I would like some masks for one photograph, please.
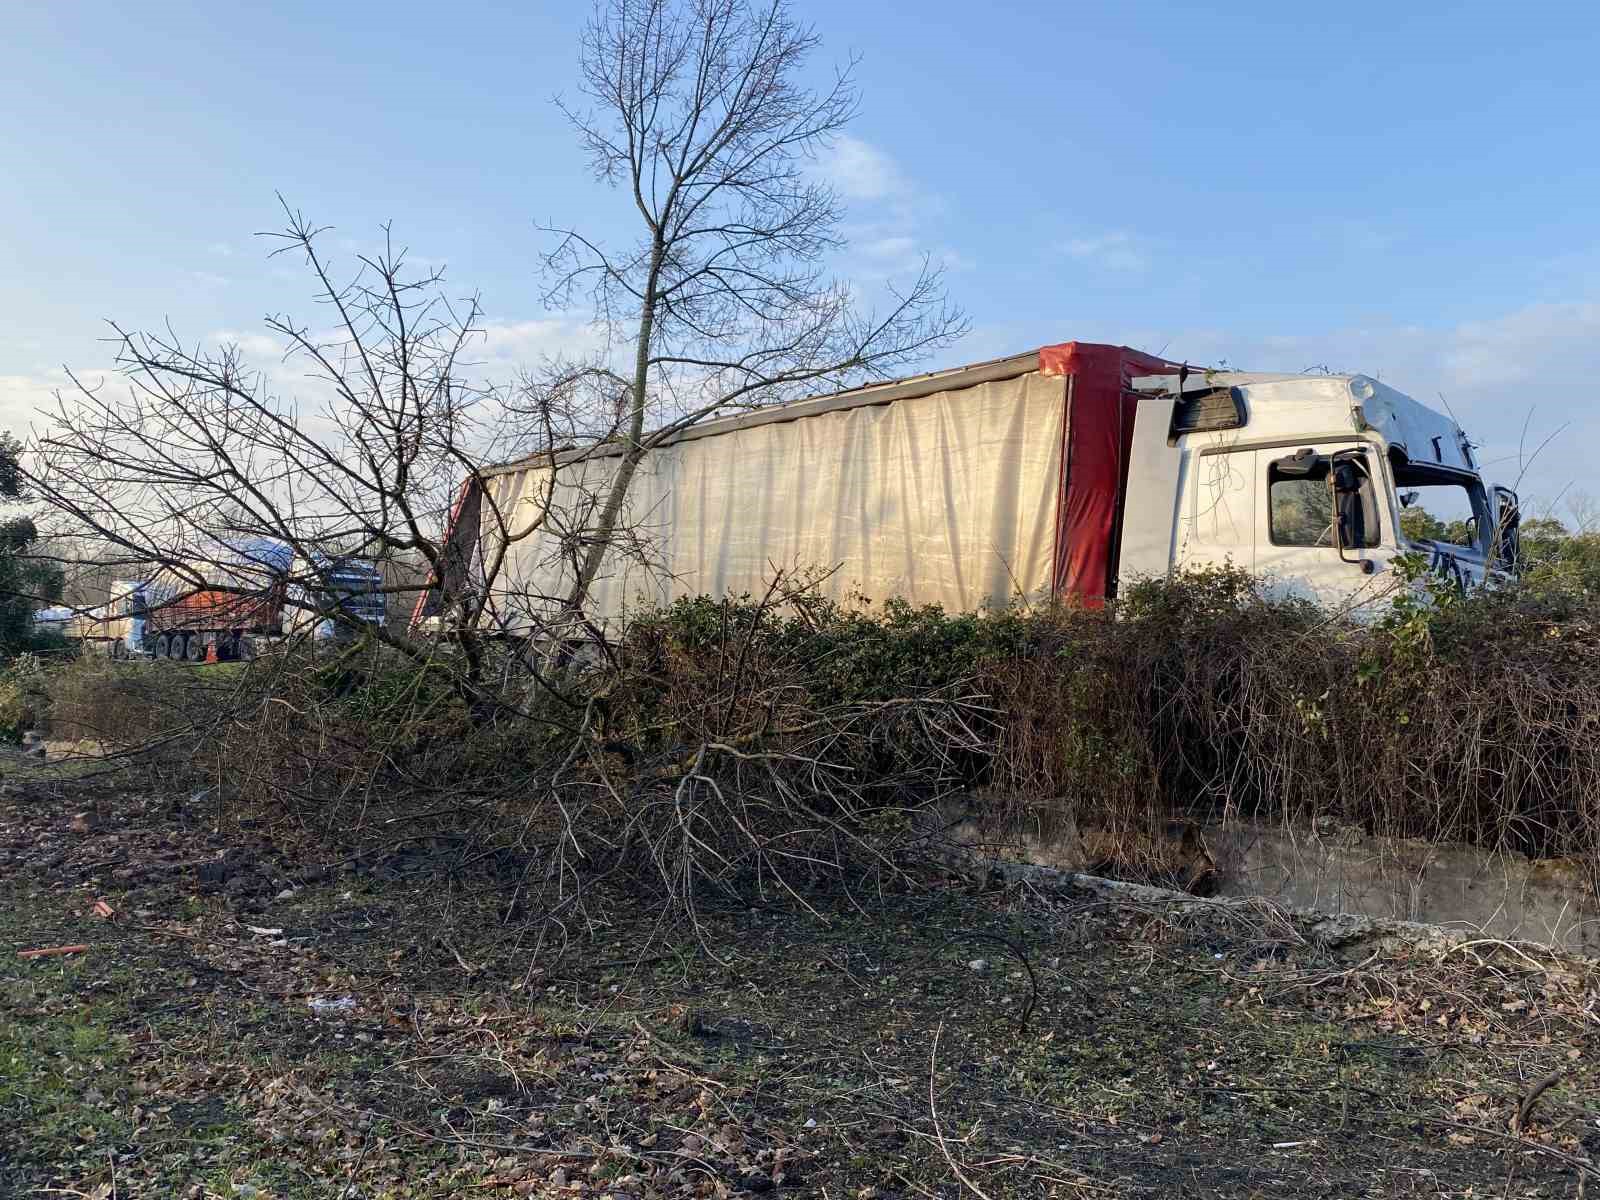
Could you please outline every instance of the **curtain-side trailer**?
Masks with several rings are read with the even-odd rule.
[[[590,592],[586,611],[605,625],[634,609],[693,595],[761,594],[776,569],[817,569],[821,593],[844,603],[898,597],[960,611],[1054,596],[1098,606],[1130,581],[1192,566],[1226,563],[1266,576],[1270,588],[1333,606],[1354,605],[1392,590],[1395,558],[1416,551],[1466,584],[1478,582],[1515,552],[1516,497],[1485,489],[1467,437],[1453,420],[1364,375],[1305,376],[1205,371],[1117,346],[1069,342],[1006,358],[704,422],[648,451],[630,487],[620,526],[641,554],[617,546]],[[459,495],[446,540],[449,592],[471,585],[488,590],[487,622],[513,633],[541,627],[569,595],[575,562],[624,449],[604,444],[534,456],[476,473]],[[1407,537],[1400,515],[1412,504],[1454,521],[1454,537],[1424,542]],[[441,593],[437,585],[418,602],[414,627],[437,615]]]

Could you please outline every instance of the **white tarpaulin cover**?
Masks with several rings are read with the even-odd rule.
[[[668,445],[648,454],[634,477],[622,526],[644,544],[632,549],[619,542],[591,593],[590,611],[601,620],[684,596],[762,594],[776,569],[835,569],[820,591],[844,603],[863,595],[877,604],[893,596],[961,611],[1007,602],[1017,591],[1035,598],[1048,593],[1052,573],[1065,381],[1031,371],[1009,379],[747,427]],[[561,535],[594,523],[599,497],[619,460],[613,457],[563,465],[552,490],[548,466],[515,467],[489,478],[480,528],[486,557],[498,543],[497,507],[514,531],[540,525],[535,534],[514,543],[494,590],[498,615],[516,629],[531,611],[549,611],[569,590],[573,569],[559,551]]]

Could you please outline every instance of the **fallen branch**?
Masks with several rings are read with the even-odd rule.
[[[18,957],[22,959],[34,959],[66,955],[85,952],[90,948],[87,944],[69,945],[18,951]]]
[[[991,1199],[969,1179],[951,1153],[939,1123],[936,1105],[936,1071],[938,1046],[943,1026],[942,1020],[936,1029],[930,1056],[929,1108],[935,1140],[943,1157],[959,1182],[981,1200]]]
[[[1558,1069],[1534,1083],[1524,1096],[1511,1127],[1514,1133],[1520,1134],[1534,1106],[1543,1093],[1563,1078],[1565,1071]]]

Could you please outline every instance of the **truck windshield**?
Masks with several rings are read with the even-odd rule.
[[[1468,473],[1420,464],[1399,463],[1395,467],[1395,483],[1401,505],[1400,526],[1407,540],[1457,546],[1484,551],[1483,541],[1490,524],[1484,490],[1478,478]]]

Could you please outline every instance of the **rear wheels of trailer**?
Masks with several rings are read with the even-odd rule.
[[[224,631],[173,631],[160,634],[145,643],[146,652],[153,658],[198,664],[209,661],[224,662],[247,661],[256,657],[256,648],[252,638],[243,630],[236,629]]]
[[[199,661],[204,659],[204,647],[200,638],[181,632],[159,634],[150,645],[151,653],[154,658],[176,661]],[[199,659],[191,658],[191,645],[199,646]]]

